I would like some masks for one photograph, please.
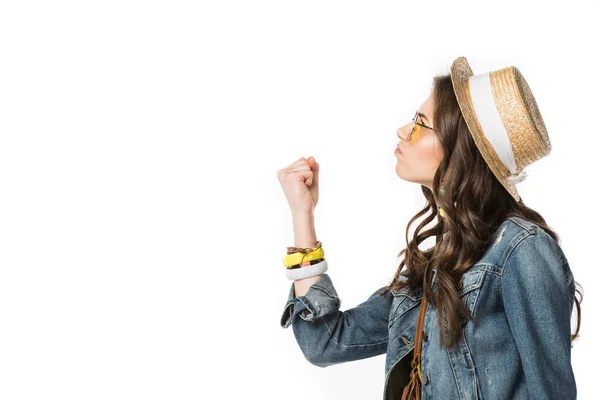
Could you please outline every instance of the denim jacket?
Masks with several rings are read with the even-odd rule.
[[[571,320],[575,291],[575,281],[564,253],[556,241],[537,225],[518,217],[509,217],[494,232],[495,240],[479,260],[463,274],[460,295],[474,319],[465,321],[461,341],[449,351],[440,346],[437,313],[432,304],[428,304],[425,318],[422,348],[422,399],[576,399],[576,384],[571,363]],[[385,385],[382,399],[400,398],[400,394],[392,396],[390,377],[392,371],[408,367],[413,353],[417,320],[423,288],[414,291],[406,288],[379,296],[376,291],[363,303],[344,311],[340,310],[340,300],[329,275],[325,274],[311,286],[306,295],[295,297],[293,282],[280,321],[281,327],[288,328],[291,324],[297,342],[305,358],[312,364],[323,367],[385,354]],[[436,288],[436,271],[433,272],[432,290]]]

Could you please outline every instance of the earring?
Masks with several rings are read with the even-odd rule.
[[[442,185],[440,187],[440,193],[443,195],[445,191],[445,186],[443,184],[443,178],[440,183],[442,183]],[[443,217],[447,216],[446,215],[445,211],[440,207],[439,210],[439,214]]]

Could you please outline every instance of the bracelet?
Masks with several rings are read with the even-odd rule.
[[[321,262],[306,267],[291,269],[286,269],[287,277],[291,280],[305,279],[306,278],[318,275],[323,274],[327,271],[327,263],[325,259]]]
[[[304,262],[308,262],[319,259],[324,258],[324,249],[320,247],[308,253],[297,252],[295,253],[289,254],[283,257],[283,263],[286,268],[288,268],[294,265],[302,264]]]
[[[320,259],[311,260],[307,262],[303,262],[300,264],[298,264],[287,267],[287,269],[296,269],[313,265],[319,263],[324,260],[324,258],[320,258]]]

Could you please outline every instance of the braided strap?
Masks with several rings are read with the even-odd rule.
[[[318,241],[316,247],[314,248],[306,248],[294,247],[288,246],[287,249],[287,254],[299,253],[303,253],[304,254],[309,253],[322,247],[322,245],[321,241]]]
[[[410,381],[403,390],[402,400],[421,400],[421,375],[422,377],[421,368],[422,337],[425,315],[427,307],[427,301],[425,293],[423,293],[418,319],[416,331],[416,335],[413,359],[411,363]]]

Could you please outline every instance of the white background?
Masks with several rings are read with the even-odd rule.
[[[465,55],[476,74],[516,65],[526,78],[542,111],[553,147],[551,155],[529,166],[529,178],[518,186],[526,204],[540,212],[558,233],[576,279],[585,286],[581,334],[571,350],[580,399],[595,397],[598,325],[598,214],[596,182],[599,144],[598,113],[597,2],[572,1],[562,7],[524,2],[357,2],[223,1],[102,1],[3,1],[0,10],[0,399],[378,399],[384,385],[384,356],[320,369],[306,362],[290,329],[278,325],[290,286],[281,259],[293,241],[291,214],[275,173],[301,157],[314,156],[321,165],[319,205],[316,210],[316,233],[325,246],[331,276],[345,309],[355,306],[392,279],[409,219],[426,204],[418,185],[400,180],[395,172],[396,128],[407,123],[428,95],[434,75],[448,72],[454,58]]]

